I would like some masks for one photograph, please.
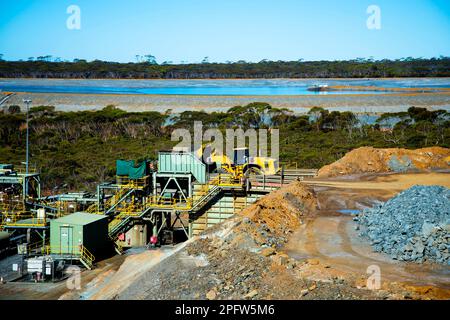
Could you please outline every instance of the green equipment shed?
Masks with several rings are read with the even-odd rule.
[[[50,245],[52,253],[56,253],[64,255],[76,255],[80,254],[80,245],[82,245],[90,251],[96,258],[106,256],[111,247],[111,243],[108,236],[108,217],[104,215],[93,214],[82,212],[78,212],[50,221]]]

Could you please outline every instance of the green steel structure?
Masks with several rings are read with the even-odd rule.
[[[20,191],[19,195],[20,195],[23,201],[25,201],[30,198],[40,198],[40,174],[34,170],[30,170],[28,174],[23,167],[15,167],[9,164],[0,164],[0,191],[7,188],[12,189],[16,189],[15,192]]]

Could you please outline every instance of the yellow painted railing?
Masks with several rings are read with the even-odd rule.
[[[114,218],[108,225],[110,231],[116,227],[116,226],[122,222],[122,220],[132,215],[125,213],[119,213],[119,214],[114,217]]]
[[[123,251],[123,246],[117,241],[112,237],[109,237],[112,242],[113,242],[115,249],[117,253],[122,254],[124,250]]]
[[[11,226],[32,227],[36,227],[45,226],[47,222],[46,218],[37,218],[37,217],[26,212],[25,213],[11,214],[3,214],[1,224],[4,226]]]
[[[209,181],[209,183],[205,186],[211,185],[224,186],[237,187],[242,185],[241,181],[228,174],[220,174],[215,177]]]
[[[142,178],[136,179],[131,179],[127,177],[121,176],[116,176],[116,183],[120,188],[137,189],[142,189],[148,186],[149,180],[149,176],[146,176]]]
[[[175,209],[188,210],[194,207],[194,205],[209,193],[212,187],[218,186],[219,187],[227,186],[234,187],[241,186],[241,183],[239,179],[233,179],[230,175],[224,174],[220,174],[214,178],[207,184],[202,185],[200,191],[195,194],[192,198],[185,198],[181,196],[177,198],[170,198],[156,195],[145,198],[145,202],[143,204],[131,202],[132,203],[123,203],[116,209],[121,213],[109,224],[113,227],[118,224],[120,220],[128,216],[139,216],[145,209],[150,208]]]
[[[7,214],[14,214],[18,213],[25,212],[25,209],[23,201],[19,200],[15,200],[13,201],[5,201],[0,203],[0,213]]]
[[[107,209],[111,207],[120,200],[120,199],[128,190],[124,188],[120,188],[116,193],[103,204],[103,207]],[[98,205],[99,204],[95,203],[91,205],[86,209],[86,212],[91,213],[98,214],[102,214],[103,212],[98,211]]]
[[[92,266],[95,260],[95,258],[93,254],[84,246],[81,245],[81,258],[87,262],[90,266]]]
[[[119,212],[119,216],[124,216],[121,218],[128,216],[139,216],[139,215],[145,208],[143,205],[139,204],[125,203],[127,204],[122,205],[115,210]]]
[[[189,198],[185,199],[184,198],[180,196],[179,198],[171,198],[156,196],[150,196],[152,197],[147,197],[144,206],[146,208],[153,207],[162,208],[187,209],[191,208],[193,203],[192,199]]]
[[[135,202],[133,197],[131,197],[129,202],[124,201],[114,209],[118,212],[110,222],[108,226],[110,231],[114,230],[123,220],[129,217],[139,217],[144,213],[146,209],[153,208],[187,210],[193,209],[201,201],[211,192],[213,188],[228,186],[231,187],[238,187],[242,186],[242,182],[228,174],[219,174],[206,184],[201,185],[199,192],[195,192],[192,197],[186,199],[181,196],[177,198],[167,197],[158,195],[147,197],[145,198],[144,203]],[[126,188],[121,188],[119,193],[110,199],[110,204],[112,205],[122,197],[126,193],[122,190],[128,191]],[[121,178],[125,180],[121,183],[125,183],[127,178]]]
[[[13,170],[20,174],[26,174],[26,166],[24,165],[15,165]],[[28,169],[28,173],[31,174],[39,173],[38,172],[37,167],[34,165],[29,165]]]
[[[85,211],[89,213],[101,213],[97,211],[99,210],[97,209],[98,205],[99,204],[95,203],[91,205],[85,210]]]
[[[27,245],[27,253],[44,254],[46,253],[46,247],[43,242],[44,241],[38,241],[34,243],[32,243]]]
[[[95,260],[94,256],[85,246],[81,245],[76,245],[78,246],[46,246],[45,251],[47,255],[60,255],[62,256],[67,255],[74,256],[78,256],[90,267],[92,267]]]

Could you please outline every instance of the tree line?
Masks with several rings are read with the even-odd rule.
[[[91,61],[75,58],[73,62],[61,61],[57,59],[51,60],[51,56],[47,55],[36,60],[32,57],[27,61],[8,61],[0,59],[0,77],[6,78],[71,78],[94,79],[104,78],[117,79],[191,79],[250,78],[254,79],[263,78],[369,78],[392,77],[450,77],[450,57],[442,57],[428,59],[411,57],[393,60],[360,59],[337,61],[274,61],[263,60],[257,63],[242,61],[222,63],[210,63],[206,57],[201,63],[173,64],[167,61],[161,64],[157,63],[154,56],[148,55],[138,58],[136,63],[122,63],[97,60]]]

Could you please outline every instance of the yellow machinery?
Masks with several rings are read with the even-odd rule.
[[[279,165],[276,159],[268,157],[250,157],[249,152],[249,148],[245,147],[241,148],[233,148],[233,160],[229,159],[226,155],[219,155],[214,152],[211,152],[211,145],[207,145],[203,147],[203,149],[197,151],[197,156],[214,169],[218,169],[220,168],[232,176],[233,179],[239,179],[245,176],[252,174],[274,175],[280,170]]]

